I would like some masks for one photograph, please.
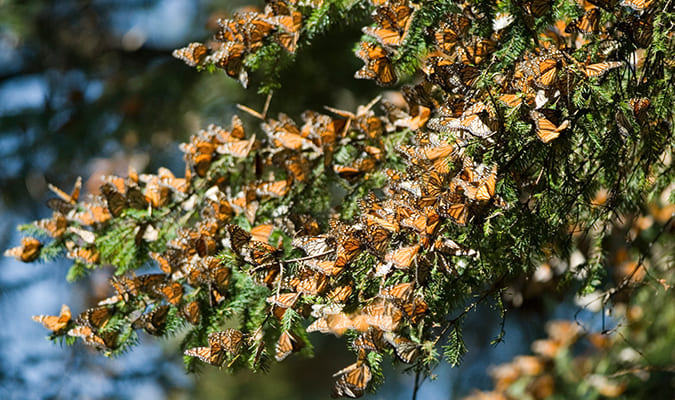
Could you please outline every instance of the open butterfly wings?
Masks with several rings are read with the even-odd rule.
[[[66,328],[69,324],[71,320],[71,312],[69,307],[64,304],[61,308],[60,314],[57,316],[45,315],[33,316],[32,319],[34,321],[42,324],[45,328],[50,330],[55,333],[61,331]]]

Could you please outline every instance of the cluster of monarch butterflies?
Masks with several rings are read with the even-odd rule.
[[[193,67],[203,67],[211,65],[224,70],[228,76],[239,80],[245,88],[248,83],[248,74],[244,64],[245,57],[256,52],[266,43],[270,40],[275,42],[291,54],[296,52],[297,47],[302,28],[303,15],[297,8],[296,0],[273,0],[268,1],[263,12],[258,12],[254,9],[237,12],[230,19],[218,19],[219,28],[215,35],[214,40],[206,44],[195,42],[183,48],[175,50],[173,55]]]
[[[569,55],[572,48],[589,46],[588,40],[619,30],[638,48],[649,44],[650,8],[625,1],[621,4],[637,11],[631,15],[623,10],[617,23],[600,24],[601,15],[612,12],[610,2],[595,2],[577,19],[547,32],[551,40],[537,53],[526,52],[509,70],[496,75],[497,91],[491,92],[479,83],[514,18],[504,14],[497,15],[491,37],[478,36],[473,28],[482,15],[470,6],[442,17],[438,24],[423,31],[432,50],[420,60],[422,82],[402,88],[398,101],[381,100],[382,117],[373,111],[380,98],[352,112],[326,107],[331,115],[306,110],[300,125],[283,113],[275,119],[253,112],[261,121],[262,135],[247,135],[239,117],[234,116],[229,130],[212,124],[180,146],[186,158],[185,178],[178,178],[165,168],[148,175],[130,171],[127,178],[107,177],[100,193],[80,202],[80,180],[70,195],[52,186],[58,197],[49,201],[53,216],[35,224],[66,249],[68,257],[93,267],[107,264],[98,247],[98,235],[118,223],[132,224],[134,244],[156,263],[160,272],[141,275],[127,273],[111,278],[112,295],[73,319],[67,306],[56,316],[34,317],[57,336],[69,335],[105,351],[118,350],[137,328],[155,336],[170,332],[170,320],[181,319],[210,334],[184,353],[214,366],[229,366],[250,354],[256,369],[267,353],[264,331],[280,324],[284,327],[275,338],[274,355],[279,362],[308,345],[305,332],[319,332],[341,336],[351,331],[358,361],[336,373],[335,396],[360,397],[372,379],[370,353],[390,353],[404,363],[416,363],[424,354],[420,333],[426,318],[440,319],[427,304],[429,274],[434,271],[448,277],[457,276],[456,257],[479,258],[481,254],[450,239],[453,226],[468,226],[487,207],[509,207],[497,193],[498,166],[476,161],[464,151],[473,138],[494,144],[492,137],[503,128],[501,110],[525,107],[537,138],[548,144],[572,125],[558,110],[578,81],[600,80],[610,71],[626,67],[625,62],[613,59],[612,46],[582,63]],[[215,65],[246,85],[245,57],[273,40],[290,52],[296,49],[307,4],[276,0],[268,2],[264,12],[237,13],[232,19],[222,20],[213,45],[194,43],[173,53],[191,66]],[[384,86],[398,82],[394,61],[402,52],[421,5],[404,0],[373,1],[375,25],[362,29],[369,40],[362,42],[356,55],[366,63],[355,75]],[[333,216],[323,232],[320,223],[307,213],[293,211],[303,192],[321,172],[349,183],[379,172],[387,177],[380,196],[371,191],[358,202],[360,214],[349,222]],[[212,321],[233,300],[235,279],[249,279],[267,290],[265,322],[255,330],[226,328]],[[387,135],[407,130],[414,132],[393,151],[405,164],[405,170],[388,168]],[[42,243],[26,237],[21,246],[6,253],[27,262],[38,259]],[[551,2],[535,0],[518,3],[525,13],[538,19],[549,12]],[[650,100],[636,96],[628,102],[638,122],[645,122]],[[283,324],[295,313],[309,322],[306,327]],[[366,282],[351,280],[357,265]],[[179,215],[183,224],[172,232],[170,225]],[[349,147],[352,158],[338,157],[340,150]],[[163,242],[167,229],[173,239]]]
[[[560,382],[569,379],[576,384],[576,378],[558,378],[559,370],[566,357],[574,356],[573,361],[579,363],[584,362],[588,371],[593,371],[600,367],[592,355],[597,352],[601,353],[613,345],[617,338],[608,334],[597,332],[585,332],[578,322],[563,320],[553,320],[546,324],[547,337],[533,342],[531,348],[534,354],[515,356],[512,361],[494,366],[490,372],[494,385],[494,389],[488,392],[484,391],[477,391],[462,400],[500,399],[516,394],[524,396],[541,397],[550,397],[559,391],[558,386],[563,386]],[[626,391],[628,386],[620,377],[613,376],[607,379],[601,380],[590,385],[592,389],[609,398],[618,397]],[[583,354],[575,355],[574,346],[583,341],[585,350]]]

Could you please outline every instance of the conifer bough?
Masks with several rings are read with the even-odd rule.
[[[233,370],[267,368],[271,353],[279,363],[294,352],[311,352],[310,332],[349,336],[357,361],[335,373],[334,396],[359,397],[380,379],[383,354],[411,365],[418,378],[430,375],[441,356],[454,365],[460,362],[464,351],[461,328],[463,317],[480,303],[494,298],[504,318],[500,290],[528,275],[547,257],[567,257],[581,238],[593,237],[589,260],[576,271],[562,271],[564,279],[580,282],[583,293],[596,288],[603,265],[602,243],[612,222],[641,209],[647,196],[660,193],[672,182],[673,17],[664,2],[594,1],[583,6],[572,1],[477,1],[461,4],[445,1],[271,1],[260,11],[237,12],[221,21],[213,39],[176,50],[173,55],[200,70],[221,70],[247,87],[250,75],[312,45],[312,39],[350,21],[350,14],[372,15],[354,52],[365,63],[353,76],[398,89],[353,110],[308,110],[297,118],[280,113],[276,118],[241,107],[261,120],[259,129],[245,127],[236,115],[228,128],[209,125],[180,146],[186,161],[185,177],[179,178],[164,167],[154,174],[107,177],[100,193],[80,199],[80,180],[70,195],[54,187],[53,216],[27,228],[51,239],[44,244],[30,237],[6,253],[27,262],[63,254],[74,261],[68,279],[76,279],[92,269],[113,266],[112,296],[72,318],[66,305],[59,316],[39,316],[34,319],[71,344],[76,337],[112,356],[135,343],[138,329],[159,337],[185,329],[185,363],[201,362]],[[157,273],[138,275],[133,271],[147,264],[157,265]]]

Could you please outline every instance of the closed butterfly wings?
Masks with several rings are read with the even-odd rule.
[[[208,54],[208,48],[204,44],[197,42],[193,42],[187,46],[173,51],[172,56],[183,61],[188,65],[192,67],[203,66],[206,58]]]
[[[185,355],[199,358],[203,362],[216,366],[221,366],[228,357],[239,354],[243,342],[244,336],[241,331],[234,329],[228,329],[224,331],[213,332],[208,335],[208,346],[189,349],[184,352]]]
[[[294,333],[290,331],[284,330],[280,336],[275,346],[275,359],[279,362],[283,361],[286,358],[292,353],[300,351],[305,345],[303,340],[299,336]]]
[[[396,47],[401,45],[409,29],[414,9],[405,2],[396,2],[376,8],[373,14],[373,18],[376,23],[376,27],[364,27],[363,32],[375,38],[382,45],[389,48]]]
[[[34,261],[38,258],[43,245],[38,239],[31,237],[24,237],[21,241],[21,245],[10,249],[5,250],[4,256],[17,258],[16,259],[26,263]]]
[[[339,371],[332,376],[337,378],[333,391],[333,397],[344,396],[354,398],[360,397],[364,394],[367,387],[372,378],[372,373],[370,367],[366,361],[366,353],[364,350],[360,350],[357,362]]]
[[[361,42],[357,55],[366,64],[354,74],[355,78],[360,79],[365,79],[374,80],[380,86],[389,86],[394,84],[397,80],[396,74],[392,63],[386,50],[379,45],[368,42]]]
[[[168,305],[162,305],[141,316],[132,323],[132,328],[137,329],[144,329],[149,334],[156,336],[162,335],[165,331],[168,316],[171,307]]]

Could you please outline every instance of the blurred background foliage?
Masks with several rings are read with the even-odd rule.
[[[140,171],[153,171],[165,165],[180,175],[181,157],[177,144],[209,123],[227,125],[240,102],[260,111],[266,98],[219,73],[198,73],[171,57],[171,50],[194,40],[204,41],[214,29],[216,19],[254,2],[241,0],[90,0],[0,0],[0,193],[0,248],[9,248],[20,242],[14,226],[46,216],[47,182],[68,189],[79,175],[85,177],[87,191],[96,191],[100,174],[126,174],[128,164]],[[650,225],[635,217],[616,229],[618,235],[632,235],[648,245],[655,234],[666,235],[666,245],[658,248],[647,277],[648,284],[632,297],[616,298],[613,310],[595,309],[574,295],[574,287],[557,285],[555,279],[539,280],[536,275],[503,293],[510,307],[504,323],[491,305],[482,305],[468,315],[464,329],[469,350],[460,368],[437,367],[434,382],[425,382],[418,398],[457,398],[481,388],[474,396],[509,395],[518,398],[544,398],[533,383],[545,374],[557,389],[581,391],[560,393],[579,398],[613,397],[593,383],[579,389],[580,382],[610,363],[654,365],[662,369],[627,371],[613,382],[623,389],[616,395],[661,398],[675,388],[672,367],[675,361],[675,302],[668,282],[672,282],[673,219]],[[165,341],[143,340],[137,350],[111,361],[79,344],[60,348],[43,339],[46,331],[30,320],[30,314],[56,314],[58,304],[67,303],[84,309],[83,295],[106,285],[106,272],[98,271],[74,285],[65,284],[66,263],[18,265],[17,261],[0,258],[0,312],[5,328],[0,331],[0,398],[254,398],[279,399],[328,397],[333,372],[353,357],[343,352],[345,339],[313,335],[317,357],[312,359],[292,358],[263,376],[245,372],[232,376],[206,366],[196,375],[185,375],[178,346],[180,338]],[[270,107],[271,116],[280,110],[296,118],[305,109],[321,110],[324,105],[350,110],[371,100],[379,91],[372,82],[352,79],[361,62],[352,54],[362,23],[323,36],[297,53],[293,67],[284,69]],[[545,322],[554,318],[576,321],[588,332],[603,332],[615,342],[607,347],[570,343],[558,354],[544,361],[535,375],[511,364],[512,380],[505,384],[490,366],[509,362],[516,355],[530,353],[531,342],[552,335]],[[373,398],[410,398],[414,375],[385,372],[388,380]],[[606,271],[607,282],[629,275],[637,264],[624,257]],[[659,374],[652,386],[640,389],[645,374]],[[588,375],[564,373],[585,364]],[[504,329],[506,343],[490,346]],[[651,301],[654,291],[664,292],[660,302]],[[538,275],[557,270],[554,262]],[[493,388],[488,371],[495,377],[495,393],[486,392]],[[261,79],[253,74],[251,88]],[[607,252],[617,251],[609,242]]]

